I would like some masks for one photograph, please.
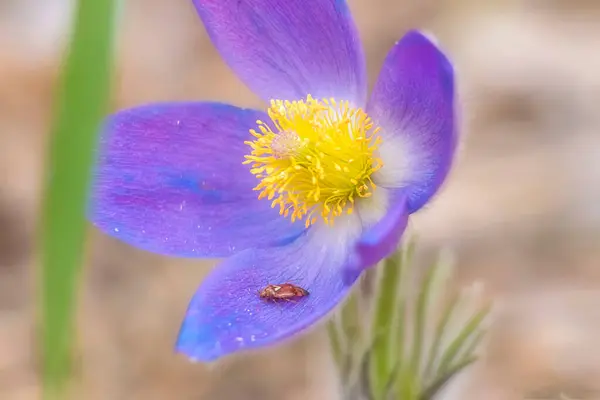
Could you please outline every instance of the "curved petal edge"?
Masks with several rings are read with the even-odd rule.
[[[411,213],[417,211],[437,192],[450,170],[457,143],[457,115],[455,94],[454,71],[452,65],[446,56],[428,36],[417,31],[410,31],[391,49],[385,61],[367,108],[373,120],[382,127],[381,133],[383,140],[380,149],[384,166],[374,178],[379,185],[390,188],[402,188],[406,190],[408,208]]]
[[[324,317],[345,297],[353,282],[342,278],[344,267],[348,262],[350,242],[344,240],[338,241],[336,246],[328,245],[309,232],[291,244],[269,249],[250,249],[237,254],[221,263],[202,283],[192,300],[188,309],[177,340],[176,351],[194,360],[208,362],[236,352],[271,346],[290,338],[312,326]],[[268,285],[290,283],[308,290],[308,296],[286,301],[278,301],[260,298],[259,291]]]
[[[408,198],[406,194],[403,190],[396,190],[390,194],[390,203],[389,208],[386,213],[377,223],[365,230],[357,241],[354,250],[354,256],[345,273],[348,281],[353,282],[354,276],[361,273],[365,269],[374,267],[382,260],[397,250],[404,232],[405,232],[409,219],[409,214],[407,202]]]

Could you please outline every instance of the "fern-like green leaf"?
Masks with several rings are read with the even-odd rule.
[[[470,303],[459,293],[446,294],[451,270],[450,263],[439,261],[429,268],[420,279],[416,279],[417,267],[413,259],[416,244],[412,240],[404,248],[380,263],[375,269],[367,271],[367,282],[376,277],[374,285],[359,286],[330,323],[329,331],[332,349],[340,370],[341,383],[347,390],[346,399],[389,400],[431,400],[457,374],[476,360],[476,351],[484,336],[482,325],[490,310],[489,305],[466,318],[458,319]],[[446,305],[441,304],[442,300],[450,300]],[[420,289],[413,293],[411,287]],[[442,310],[439,315],[433,310]]]

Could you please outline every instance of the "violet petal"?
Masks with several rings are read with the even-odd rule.
[[[354,241],[339,237],[324,239],[316,234],[317,230],[312,229],[294,242],[286,246],[267,249],[251,249],[234,255],[217,266],[203,282],[191,301],[177,341],[176,350],[195,360],[211,361],[234,352],[270,346],[293,336],[317,322],[327,314],[343,299],[358,276],[358,271],[352,279],[345,275]],[[310,295],[291,301],[271,301],[259,297],[259,291],[269,284],[278,284],[291,283],[309,291]]]
[[[457,141],[454,78],[453,67],[442,51],[429,39],[418,31],[409,31],[390,51],[385,61],[367,108],[369,114],[377,124],[382,127],[381,133],[383,141],[380,147],[382,158],[386,164],[374,178],[380,186],[391,188],[405,187],[408,197],[408,208],[411,213],[421,208],[436,192],[445,179],[452,163]]]
[[[242,142],[251,138],[248,130],[255,126],[257,118],[267,122],[267,117],[263,112],[216,103],[191,102],[155,104],[124,110],[110,117],[100,138],[99,155],[92,191],[90,218],[103,231],[130,244],[146,250],[166,255],[186,257],[222,257],[252,247],[264,246],[291,241],[304,230],[303,223],[293,224],[271,207],[268,201],[257,199],[257,193],[251,189],[259,182],[242,163],[250,148]]]
[[[225,60],[243,82],[267,102],[272,99],[291,100],[304,98],[310,93],[314,98],[333,97],[363,106],[366,96],[366,67],[362,49],[352,17],[345,0],[195,0],[193,1],[211,39]]]

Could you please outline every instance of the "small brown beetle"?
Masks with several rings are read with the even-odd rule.
[[[273,300],[285,300],[289,301],[296,298],[308,296],[309,292],[305,289],[301,287],[294,285],[290,283],[286,283],[282,284],[270,284],[261,290],[260,289],[259,295],[261,298]]]

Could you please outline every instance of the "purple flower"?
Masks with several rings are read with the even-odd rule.
[[[436,192],[448,174],[457,142],[452,64],[427,36],[412,30],[394,45],[387,57],[372,94],[368,101],[365,62],[357,31],[344,0],[194,0],[194,4],[212,40],[228,64],[255,93],[271,104],[266,112],[210,102],[190,102],[153,104],[121,111],[110,117],[101,138],[90,217],[101,230],[141,249],[177,257],[228,257],[202,282],[189,307],[175,348],[193,359],[209,361],[240,350],[270,346],[317,323],[343,299],[362,271],[388,255],[397,247],[410,215],[420,209]],[[264,300],[257,293],[268,285],[288,282],[308,290],[309,295],[289,302]]]

